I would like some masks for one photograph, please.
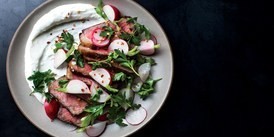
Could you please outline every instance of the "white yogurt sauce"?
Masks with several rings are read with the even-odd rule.
[[[55,41],[58,35],[60,36],[63,30],[66,30],[73,35],[76,43],[80,43],[79,37],[79,33],[84,29],[100,23],[104,22],[104,19],[99,16],[96,12],[93,5],[88,4],[71,4],[67,5],[63,5],[55,8],[43,16],[36,22],[28,39],[25,51],[25,75],[26,79],[33,74],[33,71],[46,71],[50,69],[56,74],[56,79],[66,74],[66,64],[65,64],[58,68],[54,68],[54,54],[53,50],[55,46]],[[34,93],[34,95],[42,104],[45,99],[40,93]],[[27,80],[31,90],[33,85],[32,81]],[[87,20],[84,23],[83,20]]]

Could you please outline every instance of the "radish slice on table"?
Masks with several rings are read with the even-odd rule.
[[[102,89],[101,88],[102,92],[99,97],[100,97],[97,101],[97,102],[102,103],[106,102],[109,98],[110,100],[110,95]],[[98,93],[98,90],[100,87],[97,83],[93,82],[90,87],[91,95],[92,96],[93,96]]]
[[[115,6],[109,5],[105,5],[103,8],[103,10],[108,18],[109,20],[113,22],[114,20],[118,20],[120,17],[120,12]]]
[[[128,111],[125,118],[126,120],[129,124],[135,126],[133,125],[137,125],[143,122],[147,116],[147,112],[145,108],[141,107],[139,109],[135,109],[135,110],[132,109],[128,110]]]
[[[145,63],[141,65],[140,65],[138,69],[138,72],[140,76],[140,79],[144,82],[145,82],[149,75],[151,68],[151,64],[149,63]]]
[[[156,48],[159,48],[159,45],[155,45],[153,41],[151,40],[144,40],[140,42],[140,45],[138,49],[139,49],[141,54],[146,55],[150,55],[154,54]]]
[[[49,103],[46,99],[44,103],[44,108],[47,115],[51,120],[55,119],[59,110],[60,105],[58,101],[55,99],[51,99],[51,100]]]
[[[120,50],[121,51],[125,54],[127,54],[129,50],[129,46],[128,46],[127,42],[121,39],[117,39],[113,41],[112,41],[109,46],[108,49],[108,50],[113,51],[116,49]]]
[[[91,137],[95,137],[100,135],[105,129],[106,127],[107,121],[102,121],[104,122],[99,122],[92,125],[93,126],[88,126],[86,129],[86,134]]]
[[[67,58],[65,51],[62,49],[58,49],[56,53],[54,55],[54,67],[57,68],[64,62],[65,62],[65,61]]]
[[[87,85],[83,82],[79,80],[71,80],[70,82],[69,80],[68,86],[67,84],[66,91],[67,93],[76,94],[91,94],[91,93]]]
[[[94,70],[89,73],[90,76],[101,85],[105,87],[106,87],[110,84],[111,80],[111,76],[109,72],[109,71],[104,68],[98,68]]]

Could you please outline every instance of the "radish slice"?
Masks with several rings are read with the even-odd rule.
[[[112,41],[109,46],[108,49],[108,50],[113,51],[116,49],[120,50],[121,51],[125,54],[127,54],[129,50],[129,46],[128,46],[127,42],[121,39],[117,39],[113,41]]]
[[[106,127],[107,121],[102,121],[104,122],[99,122],[92,125],[93,126],[88,126],[86,129],[86,134],[91,137],[95,137],[100,135],[105,129]]]
[[[100,35],[102,31],[102,29],[100,28],[98,28],[94,30],[93,33],[93,38],[96,40],[100,41],[101,39],[101,41],[106,39],[106,37],[104,37],[100,36]]]
[[[110,39],[101,40],[97,40],[94,38],[93,37],[92,41],[94,45],[99,47],[103,47],[109,44],[110,40]]]
[[[113,22],[115,20],[119,19],[120,17],[120,12],[115,6],[109,5],[105,5],[103,8],[103,10],[105,13],[109,20]]]
[[[109,85],[111,81],[111,76],[109,72],[104,68],[98,68],[94,70],[89,73],[90,76],[101,85],[105,87]]]
[[[55,119],[59,110],[60,105],[58,101],[55,99],[51,99],[51,100],[49,103],[46,99],[44,103],[44,108],[47,115],[51,120]]]
[[[106,102],[110,97],[110,95],[106,92],[103,90],[102,89],[102,94],[100,94],[100,97],[97,102],[102,103]],[[98,91],[98,90],[100,87],[97,83],[93,82],[90,87],[91,95],[92,96],[94,96]]]
[[[66,91],[67,93],[76,94],[91,94],[91,93],[87,85],[83,82],[79,80],[71,80],[70,82],[69,80],[68,86],[67,84]]]
[[[135,78],[132,84],[132,85],[131,89],[135,92],[141,91],[140,90],[143,84],[142,79],[141,81],[140,77],[136,77],[138,78]]]
[[[143,122],[147,116],[147,112],[145,108],[141,107],[139,109],[135,109],[135,110],[132,109],[128,110],[128,111],[125,118],[127,122],[131,125],[135,126]]]
[[[144,40],[140,42],[140,44],[139,49],[141,54],[146,55],[151,55],[155,52],[154,43],[152,40]]]
[[[62,49],[58,49],[56,53],[54,55],[54,67],[57,68],[64,62],[67,58],[65,51]]]
[[[151,64],[149,63],[145,63],[141,65],[140,65],[138,69],[138,72],[140,76],[140,79],[144,82],[145,82],[149,75],[151,68]]]

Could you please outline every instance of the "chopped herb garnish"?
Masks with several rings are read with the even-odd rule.
[[[103,109],[105,105],[103,104],[95,106],[91,106],[85,109],[85,112],[89,113],[88,114],[88,115],[82,118],[81,121],[81,127],[87,127],[89,125],[93,125],[95,119],[99,117],[99,116],[103,114]]]
[[[34,74],[29,77],[28,76],[28,80],[33,81],[33,85],[35,85],[31,87],[33,87],[33,92],[30,94],[35,93],[40,93],[44,96],[45,96],[48,101],[53,97],[49,94],[50,93],[45,91],[46,87],[47,86],[53,81],[55,80],[54,76],[56,75],[50,70],[47,71],[43,72],[38,71],[34,71],[33,73]]]

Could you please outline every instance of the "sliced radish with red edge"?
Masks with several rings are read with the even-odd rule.
[[[101,41],[106,39],[106,37],[104,37],[100,36],[101,32],[102,32],[102,28],[97,28],[93,31],[93,35],[92,33],[94,39],[99,41],[100,39]]]
[[[134,110],[132,109],[128,110],[125,118],[127,122],[131,125],[135,126],[138,125],[144,121],[147,116],[147,112],[145,108],[141,107],[138,109],[134,109]]]
[[[105,5],[104,7],[103,5],[103,10],[106,15],[107,16],[109,20],[113,22],[114,20],[118,20],[120,17],[120,12],[115,6],[109,5]]]
[[[44,103],[44,108],[47,115],[51,120],[51,121],[56,118],[57,114],[59,110],[60,105],[58,101],[55,99],[51,99],[51,100],[49,103],[46,99]]]
[[[67,93],[76,94],[91,94],[91,93],[88,87],[83,81],[79,80],[75,80],[77,79],[69,81],[68,86],[67,84],[66,91]]]
[[[109,71],[104,68],[98,68],[94,70],[89,73],[90,76],[101,85],[105,87],[109,85],[111,81],[111,76],[109,72]]]
[[[108,48],[108,50],[113,51],[116,49],[117,49],[121,51],[125,54],[127,54],[129,50],[129,47],[126,41],[122,39],[115,39],[117,40],[113,40],[110,44]]]
[[[142,40],[140,43],[140,45],[138,49],[139,49],[141,54],[146,55],[150,55],[154,54],[155,50],[155,46],[154,48],[155,45],[153,41],[151,40]]]
[[[100,135],[101,134],[102,134],[106,127],[107,123],[107,121],[102,121],[104,122],[99,122],[92,125],[93,126],[88,126],[86,129],[86,134],[91,137],[95,137]]]

